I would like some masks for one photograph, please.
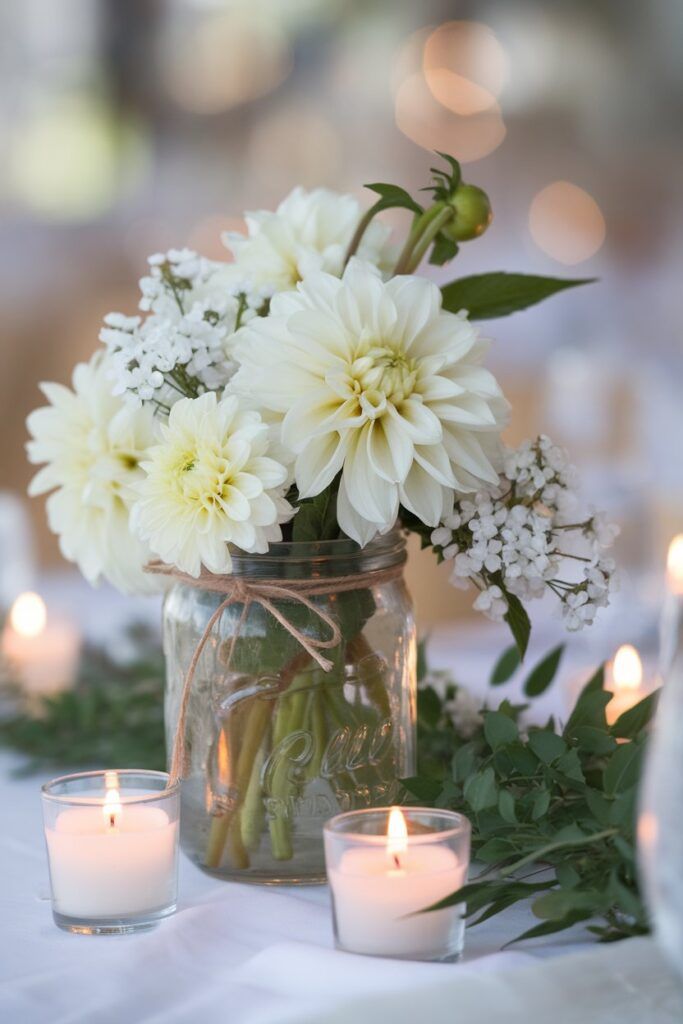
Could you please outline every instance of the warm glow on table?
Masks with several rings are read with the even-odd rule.
[[[53,620],[48,614],[45,603],[38,593],[27,592],[19,595],[12,606],[2,636],[2,654],[8,665],[10,677],[16,680],[29,694],[36,695],[53,693],[70,687],[75,680],[80,650],[80,637],[74,626],[65,620]]]
[[[643,668],[641,658],[637,650],[633,645],[625,644],[618,649],[612,662],[608,666],[606,682],[606,689],[611,691],[615,695],[605,709],[608,725],[614,724],[621,714],[633,707],[650,692],[649,688],[643,684]]]

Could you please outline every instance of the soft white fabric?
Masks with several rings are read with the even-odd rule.
[[[94,938],[67,935],[52,924],[40,802],[40,778],[10,778],[20,761],[4,753],[0,758],[0,1023],[7,1024],[259,1024],[327,1024],[379,1022],[422,1024],[516,1021],[511,1011],[518,1001],[524,1024],[610,1024],[638,1019],[638,1024],[665,1024],[674,1019],[664,1011],[671,987],[649,946],[638,941],[614,947],[618,963],[622,957],[630,983],[607,981],[608,966],[582,930],[500,953],[501,947],[535,922],[526,908],[516,908],[467,932],[465,963],[454,965],[406,963],[354,956],[334,951],[327,889],[270,889],[225,883],[204,875],[183,857],[181,861],[179,912],[152,932],[135,936]],[[106,587],[93,594],[74,580],[71,590],[62,578],[51,589],[43,587],[49,604],[70,611],[92,639],[115,639],[120,654],[122,621],[130,615],[153,622],[159,614],[154,601],[121,604]],[[434,667],[452,667],[459,679],[479,691],[507,637],[493,627],[469,628],[461,633],[448,630],[434,636],[429,656]],[[601,993],[621,997],[627,1005],[619,1017],[604,1016],[597,1003],[589,1007],[579,997],[601,998]],[[571,965],[576,948],[590,950],[569,979],[556,979],[546,958]],[[538,714],[563,713],[566,694],[561,686],[545,695]],[[550,645],[537,636],[530,664]],[[558,993],[551,1017],[542,1001],[552,991]],[[559,1018],[560,1008],[581,1007],[581,1016]],[[500,695],[519,697],[519,684],[511,684]],[[635,978],[647,1007],[628,987]],[[500,1017],[491,1000],[501,998],[506,1016]],[[639,1009],[639,1018],[624,1016],[629,1006]]]
[[[342,954],[333,949],[328,891],[324,888],[272,889],[225,883],[204,875],[182,858],[180,911],[152,932],[134,936],[93,938],[67,935],[53,926],[43,840],[38,778],[11,779],[9,773],[19,763],[5,754],[0,760],[0,1020],[5,1024],[144,1024],[227,1024],[313,1024],[391,1020],[393,1024],[423,1020],[438,1024],[442,1021],[497,1020],[491,1000],[500,996],[508,1010],[518,1001],[526,1024],[545,1024],[549,1016],[535,1012],[525,993],[538,992],[545,999],[561,983],[571,990],[577,979],[558,982],[545,969],[532,974],[539,959],[575,950],[578,935],[533,944],[522,951],[495,952],[532,922],[528,911],[519,908],[468,932],[466,963],[457,965],[405,963]],[[646,1003],[650,976],[653,997],[670,992],[661,986],[666,975],[659,963],[638,954],[643,991],[640,1021],[657,1024],[676,1019]],[[600,977],[603,969],[592,968],[599,951],[592,948],[580,969],[582,977]],[[605,1024],[614,1019],[584,1009],[584,1020]],[[465,1006],[476,1007],[483,999],[489,1015],[465,1011]],[[620,1024],[635,1018],[619,1017]]]

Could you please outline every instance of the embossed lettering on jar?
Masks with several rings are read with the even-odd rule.
[[[186,728],[187,769],[182,791],[181,842],[186,853],[204,869],[223,877],[265,883],[309,883],[324,880],[323,823],[341,810],[393,804],[401,796],[398,780],[415,772],[415,629],[411,602],[402,577],[406,542],[396,529],[361,549],[352,541],[274,544],[266,555],[235,555],[233,570],[247,581],[319,580],[324,592],[309,599],[338,625],[342,642],[323,652],[333,665],[325,672],[268,610],[255,601],[246,608],[237,602],[226,608],[211,634],[198,663],[191,694]],[[167,666],[166,718],[169,750],[175,731],[183,682],[194,652],[223,595],[176,582],[165,598],[164,641]],[[309,639],[328,639],[329,626],[304,604],[278,598],[274,603],[283,616]],[[341,589],[338,580],[343,577],[359,584],[352,590]]]

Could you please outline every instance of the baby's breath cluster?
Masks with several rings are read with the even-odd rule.
[[[451,580],[455,586],[466,587],[472,582],[480,591],[473,606],[495,620],[503,619],[508,611],[510,594],[524,601],[541,597],[549,590],[559,598],[566,627],[573,632],[592,622],[598,609],[607,605],[615,582],[615,562],[604,555],[619,530],[599,512],[578,520],[573,512],[577,505],[575,469],[568,464],[566,452],[544,435],[506,453],[498,485],[457,501],[453,511],[431,535],[432,545],[444,559],[452,561]]]
[[[263,298],[243,292],[232,265],[204,259],[187,248],[149,257],[149,274],[140,280],[141,296],[139,307],[147,316],[128,317],[116,312],[107,315],[99,338],[107,345],[114,394],[126,396],[136,404],[147,401],[165,414],[180,397],[194,398],[208,390],[218,390],[226,384],[236,367],[230,356],[230,339],[237,329],[257,312],[253,303],[263,304]]]

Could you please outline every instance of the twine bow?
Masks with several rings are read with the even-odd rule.
[[[319,595],[352,591],[397,578],[402,574],[404,560],[387,568],[345,576],[287,580],[253,579],[230,575],[219,576],[203,571],[199,577],[193,577],[159,561],[153,561],[144,568],[146,572],[165,576],[194,587],[226,595],[209,618],[193,654],[184,680],[171,760],[169,787],[173,786],[182,778],[185,771],[185,739],[187,715],[192,685],[199,660],[215,626],[227,608],[236,603],[243,606],[237,625],[229,641],[225,662],[226,672],[230,668],[234,648],[252,604],[259,603],[325,672],[330,672],[334,663],[320,652],[339,646],[342,636],[339,625],[326,611],[315,604],[310,598]],[[304,606],[331,631],[328,639],[306,636],[277,606],[274,601],[289,601]]]

